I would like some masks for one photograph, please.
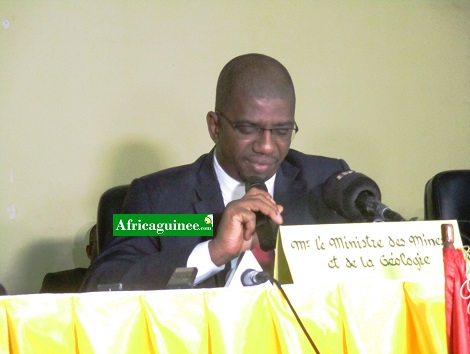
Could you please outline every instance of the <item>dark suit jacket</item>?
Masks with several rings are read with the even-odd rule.
[[[51,273],[47,273],[44,278],[41,286],[40,293],[72,293],[79,292],[85,274],[88,268],[76,268],[74,269],[66,270],[58,272]]]
[[[95,291],[99,284],[121,283],[126,286],[148,289],[160,289],[164,288],[176,267],[185,267],[189,255],[197,244],[209,238],[203,237],[114,237],[109,247],[95,259],[90,268],[82,289],[86,291]],[[214,214],[214,231],[217,229],[224,206],[221,190],[213,166],[213,152],[202,156],[192,164],[173,168],[151,174],[134,180],[124,202],[123,213],[187,214],[196,213]],[[274,199],[284,207],[283,215],[284,225],[327,223],[337,223],[347,221],[325,206],[321,196],[322,185],[333,173],[349,169],[348,165],[342,160],[304,154],[291,149],[278,171],[275,180]],[[207,280],[201,286],[223,286],[228,266],[226,270]]]

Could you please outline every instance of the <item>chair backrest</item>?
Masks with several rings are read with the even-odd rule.
[[[436,175],[427,182],[425,186],[425,196],[424,200],[425,208],[425,220],[439,220],[454,219],[458,220],[462,240],[464,244],[470,243],[470,170],[450,170],[441,172]]]
[[[425,190],[425,218],[428,220],[453,219],[462,220],[470,220],[470,170],[451,170],[438,173],[426,183]]]
[[[98,250],[99,253],[105,250],[112,238],[113,218],[113,214],[120,213],[122,212],[122,205],[130,185],[121,185],[119,186],[113,187],[104,192],[100,198],[98,206],[97,219]]]

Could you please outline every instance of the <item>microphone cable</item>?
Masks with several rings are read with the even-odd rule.
[[[269,276],[269,280],[276,285],[276,286],[280,291],[288,304],[295,317],[297,321],[315,352],[316,354],[320,354],[320,353],[313,340],[308,333],[300,318],[294,308],[289,299],[287,295],[284,291],[281,285],[275,278],[268,275]]]
[[[275,284],[279,290],[286,301],[295,317],[297,322],[300,326],[311,346],[314,350],[316,354],[320,354],[320,353],[313,340],[310,336],[301,320],[290,301],[287,295],[283,289],[281,284],[272,276],[267,272],[263,271],[259,272],[252,269],[247,269],[242,275],[242,284],[246,286],[251,286],[261,284],[268,280]]]

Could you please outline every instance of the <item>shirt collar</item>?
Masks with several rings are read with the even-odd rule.
[[[238,181],[229,176],[220,165],[217,159],[216,155],[214,150],[214,168],[222,193],[224,204],[226,205],[233,200],[240,199],[245,193],[245,184]],[[270,179],[265,182],[267,188],[270,195],[273,196],[274,194],[274,183],[276,175],[275,173]]]

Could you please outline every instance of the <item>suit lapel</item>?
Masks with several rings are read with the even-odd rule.
[[[278,204],[283,205],[284,209],[283,216],[284,220],[284,224],[300,224],[305,223],[306,213],[309,209],[307,205],[307,185],[305,181],[297,177],[300,171],[300,169],[285,160],[281,165],[276,175],[274,198]],[[197,175],[196,192],[199,199],[193,203],[196,213],[206,213],[213,214],[214,218],[214,232],[218,227],[222,213],[225,208],[221,190],[213,166],[213,149],[202,161]],[[218,284],[224,284],[225,280],[225,276],[229,267],[216,275]]]
[[[196,192],[199,199],[193,203],[196,213],[204,214],[205,213],[214,214],[214,230],[216,230],[222,213],[224,209],[224,204],[222,195],[218,181],[213,166],[213,149],[203,160],[197,173]]]
[[[286,160],[281,164],[276,176],[274,198],[278,204],[283,205],[284,209],[283,215],[286,224],[290,224],[301,221],[304,216],[305,211],[309,209],[306,205],[307,203],[307,182],[297,177],[301,170]],[[220,219],[220,215],[225,208],[221,191],[213,166],[213,149],[202,161],[197,173],[196,192],[199,199],[193,203],[196,213],[210,213],[214,214],[214,219],[218,213],[217,227]]]
[[[222,214],[225,208],[221,190],[216,175],[213,164],[214,150],[212,150],[204,159],[197,174],[196,191],[199,200],[193,203],[196,213],[205,214],[203,213],[213,214],[214,225],[213,223],[214,237],[215,237]],[[203,287],[208,281],[207,286],[223,286],[225,283],[225,277],[230,268],[230,263],[226,265],[224,270],[218,273],[201,284]],[[207,240],[211,237],[203,237],[202,240]]]
[[[309,209],[307,205],[307,185],[305,181],[297,177],[300,171],[299,168],[286,161],[284,161],[281,165],[276,175],[274,194],[274,198],[277,203],[282,205],[285,208],[282,214],[284,221],[284,225],[305,223],[306,211]]]

